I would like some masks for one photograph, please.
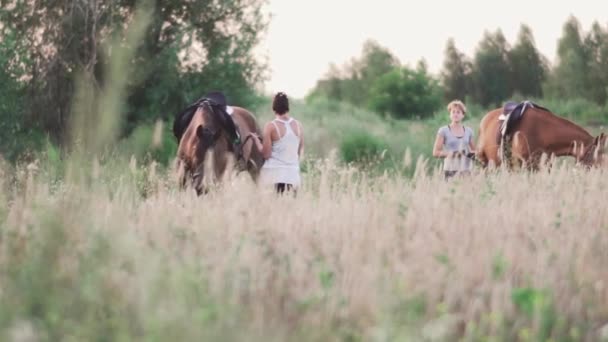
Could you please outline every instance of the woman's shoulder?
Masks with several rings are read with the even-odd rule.
[[[470,126],[465,126],[465,133],[468,133],[472,135],[474,134],[474,132],[473,128],[469,127]]]
[[[448,125],[443,125],[445,126],[442,126],[438,129],[437,134],[444,135],[448,133],[449,131],[449,129]]]

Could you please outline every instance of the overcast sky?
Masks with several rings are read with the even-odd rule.
[[[353,57],[359,56],[365,39],[371,38],[390,50],[404,63],[414,66],[419,59],[425,58],[431,72],[438,73],[442,66],[444,49],[448,38],[453,37],[458,49],[471,57],[485,30],[494,31],[500,27],[509,42],[513,45],[522,22],[528,24],[532,29],[538,48],[551,61],[555,59],[557,39],[561,36],[563,25],[571,14],[577,17],[585,31],[589,29],[594,19],[604,26],[608,25],[608,0],[602,0],[517,0],[505,1],[483,0],[418,0],[269,0],[268,9],[272,14],[270,25],[259,50],[267,58],[270,65],[270,79],[265,86],[267,92],[285,91],[293,97],[303,97],[327,71],[331,62],[341,65]]]

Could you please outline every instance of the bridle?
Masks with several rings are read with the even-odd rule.
[[[581,163],[589,165],[587,166],[592,166],[596,160],[596,157],[599,157],[600,151],[602,143],[600,142],[596,144],[591,145],[579,160]],[[596,151],[598,155],[596,156]]]

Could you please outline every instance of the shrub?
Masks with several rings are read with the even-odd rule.
[[[124,142],[124,146],[120,149],[130,155],[134,155],[136,159],[146,162],[152,159],[162,164],[167,165],[175,156],[177,149],[177,144],[167,124],[159,122],[155,125],[161,125],[161,127],[153,125],[139,125],[128,138]],[[160,135],[155,137],[155,130],[160,130]]]
[[[360,131],[345,135],[340,145],[340,154],[343,161],[347,163],[362,163],[371,162],[380,157],[383,151],[387,149],[387,145],[385,141],[368,133],[361,131]]]
[[[416,70],[405,67],[400,68],[396,68],[392,71],[378,78],[372,85],[369,102],[370,109],[382,114],[388,114],[396,118],[406,119],[421,118],[432,116],[434,112],[440,107],[442,97],[440,89],[436,81],[426,71],[424,67],[420,67]]]

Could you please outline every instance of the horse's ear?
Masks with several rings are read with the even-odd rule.
[[[603,138],[603,133],[601,134],[600,135],[595,137],[593,144],[594,146],[598,146],[601,140],[602,142]]]
[[[596,137],[594,142],[595,146],[604,147],[603,144],[604,146],[607,142],[606,141],[607,136],[602,132],[599,136]]]

